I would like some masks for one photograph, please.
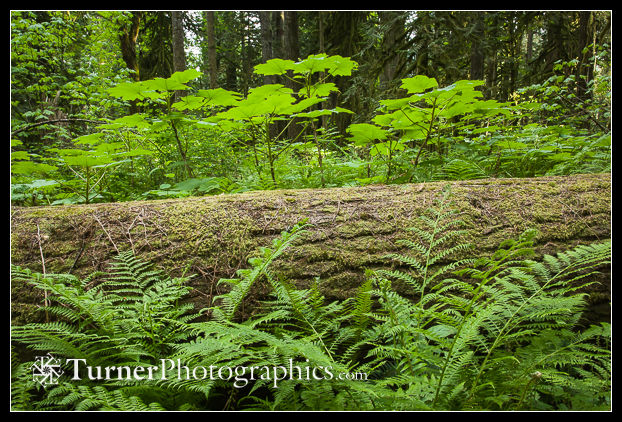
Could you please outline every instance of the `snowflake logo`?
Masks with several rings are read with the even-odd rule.
[[[58,379],[64,373],[60,365],[60,360],[56,359],[49,353],[44,356],[37,356],[34,363],[30,366],[33,372],[33,380],[44,386],[58,384]]]

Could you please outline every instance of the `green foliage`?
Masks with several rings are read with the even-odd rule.
[[[259,249],[260,256],[248,259],[253,269],[244,269],[238,270],[239,279],[221,279],[219,283],[227,284],[231,287],[227,294],[217,296],[214,300],[222,302],[219,306],[215,307],[212,311],[216,320],[233,320],[242,302],[258,279],[265,276],[272,285],[274,276],[269,269],[270,264],[283,253],[286,248],[300,236],[304,233],[304,222],[296,225],[288,231],[283,233],[281,237],[274,240],[271,248],[263,247]]]
[[[208,52],[205,40],[205,14],[185,12],[185,30],[198,36],[186,39],[187,71],[172,72],[169,12],[85,11],[12,11],[11,16],[11,196],[15,205],[69,204],[217,194],[261,189],[325,187],[502,177],[527,177],[611,171],[611,49],[608,32],[608,12],[328,12],[298,12],[300,59],[278,57],[282,44],[270,38],[276,19],[263,32],[256,12],[213,12],[219,68],[205,76]],[[137,57],[139,73],[126,61],[131,52],[120,45],[138,16]],[[260,46],[271,45],[273,59],[263,60]],[[571,36],[568,42],[555,39],[566,30]],[[81,143],[82,136],[97,137],[97,142]],[[316,31],[334,25],[322,38]],[[496,57],[478,64],[477,57]],[[316,43],[325,39],[323,50]],[[551,57],[566,58],[551,63]]]
[[[189,312],[193,305],[183,304],[179,301],[188,294],[189,288],[184,285],[185,279],[172,279],[150,269],[150,265],[137,259],[129,251],[118,255],[109,273],[96,273],[82,280],[72,275],[60,274],[41,274],[17,267],[12,267],[12,279],[30,283],[34,287],[47,292],[50,304],[45,310],[55,320],[47,323],[34,323],[12,327],[12,339],[34,351],[48,353],[60,358],[84,359],[92,366],[148,366],[171,353],[173,345],[188,338],[192,334],[183,328],[194,316]],[[122,380],[104,388],[84,379],[77,383],[67,380],[45,391],[46,398],[36,403],[22,403],[21,409],[51,410],[62,409],[83,410],[87,409],[120,410],[155,409],[126,391]],[[30,377],[30,389],[21,384],[21,394],[38,395]]]
[[[278,187],[276,165],[280,156],[297,145],[297,141],[306,129],[310,128],[317,152],[317,162],[322,178],[321,184],[324,186],[323,150],[324,146],[319,137],[315,122],[318,118],[339,113],[352,113],[341,107],[317,109],[317,105],[325,102],[330,94],[339,90],[335,84],[325,81],[330,77],[351,75],[352,70],[358,65],[348,58],[319,54],[312,55],[298,62],[292,60],[272,59],[263,64],[255,66],[255,73],[268,76],[284,76],[299,88],[297,91],[282,84],[267,84],[250,90],[246,98],[234,103],[232,107],[216,115],[209,121],[216,121],[220,124],[225,123],[225,128],[235,128],[244,132],[248,141],[242,142],[252,149],[255,167],[261,178],[263,164],[267,162],[270,176],[274,188]],[[287,139],[288,128],[294,128],[294,122],[303,128],[295,128],[296,134],[293,139]],[[286,122],[282,128],[277,127],[276,122]],[[231,126],[232,122],[240,122],[243,126]],[[287,76],[288,70],[292,76]]]

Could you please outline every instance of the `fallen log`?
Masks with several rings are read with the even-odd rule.
[[[387,268],[386,253],[401,251],[395,240],[408,237],[407,228],[418,224],[418,216],[433,203],[447,181],[418,184],[317,189],[261,191],[235,194],[163,200],[66,206],[16,207],[11,208],[11,259],[13,264],[41,272],[44,263],[47,273],[70,273],[81,276],[106,268],[107,263],[120,251],[129,250],[172,276],[195,274],[190,281],[194,289],[193,300],[201,307],[209,306],[213,297],[223,291],[216,281],[234,276],[237,269],[248,267],[247,258],[260,246],[268,246],[273,238],[303,219],[310,223],[309,232],[275,263],[275,269],[296,283],[306,285],[319,276],[321,288],[328,298],[343,298],[352,294],[364,278],[365,268]],[[515,238],[527,229],[537,229],[537,254],[554,253],[579,245],[611,238],[611,177],[608,173],[519,179],[490,179],[451,182],[452,202],[469,231],[468,242],[474,245],[473,254],[482,255],[493,252],[503,240]],[[15,322],[37,320],[37,309],[44,299],[29,287],[13,283],[12,288],[12,317]],[[592,304],[606,319],[609,314],[610,286],[609,273],[605,272],[602,284],[592,292]]]

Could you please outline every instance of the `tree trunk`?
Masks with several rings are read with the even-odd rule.
[[[209,85],[211,89],[217,88],[217,60],[216,49],[215,26],[215,16],[214,11],[206,11],[205,14],[206,14],[207,30],[208,57],[209,77]]]
[[[273,58],[273,52],[272,48],[273,42],[273,34],[271,22],[271,12],[267,11],[260,11],[259,16],[261,32],[262,60],[263,64],[264,63]],[[270,84],[275,83],[274,75],[264,75],[264,84]]]
[[[195,274],[190,283],[195,289],[193,301],[202,307],[211,305],[211,299],[223,289],[215,283],[220,279],[233,277],[238,269],[248,267],[247,260],[261,246],[269,246],[275,237],[306,217],[311,225],[305,235],[274,263],[273,269],[299,285],[308,285],[319,276],[320,287],[329,299],[344,298],[353,294],[364,278],[365,269],[386,268],[392,264],[383,255],[393,252],[406,252],[395,242],[413,235],[407,228],[420,225],[419,217],[433,202],[447,181],[421,184],[355,187],[326,189],[282,190],[165,200],[83,205],[12,208],[11,258],[13,264],[41,272],[41,255],[36,236],[39,227],[47,273],[69,272],[81,276],[103,269],[118,251],[131,250],[140,258],[151,262],[172,276]],[[607,174],[596,174],[518,179],[491,179],[451,182],[452,201],[470,234],[464,239],[473,246],[469,257],[491,254],[505,239],[514,239],[526,229],[538,229],[537,252],[553,254],[574,246],[611,238],[611,177]],[[12,284],[13,317],[17,320],[31,320],[42,301],[28,286]],[[608,309],[610,282],[606,275],[592,297],[597,305]]]
[[[474,28],[471,40],[470,72],[470,79],[475,80],[482,80],[484,77],[484,50],[483,46],[484,36],[484,12],[479,11],[474,13]]]
[[[140,81],[140,76],[137,56],[136,51],[136,44],[139,33],[142,16],[142,12],[132,12],[131,24],[129,28],[123,28],[119,38],[122,56],[127,68],[132,70],[132,78],[136,81]],[[138,107],[136,101],[130,101],[130,114],[138,113]]]
[[[564,17],[562,13],[558,11],[552,11],[547,13],[546,43],[544,47],[545,67],[543,72],[547,75],[552,74],[555,63],[559,60],[567,60],[564,48]]]
[[[381,59],[382,63],[382,68],[379,75],[379,81],[381,85],[381,89],[386,90],[392,88],[391,84],[395,84],[399,74],[398,70],[401,66],[403,61],[403,56],[400,46],[405,33],[405,18],[403,12],[393,11],[378,12],[381,26],[385,28],[382,40],[382,48],[381,46],[382,55]]]
[[[592,18],[592,11],[580,11],[579,13],[578,46],[578,50],[576,55],[580,60],[577,69],[576,79],[577,81],[577,96],[582,100],[589,100],[591,91],[588,88],[593,77],[592,71],[593,67],[588,64],[592,51],[589,47],[593,40],[593,29],[591,24]]]
[[[273,19],[272,27],[274,31],[273,53],[273,57],[278,58],[285,58],[283,37],[284,33],[284,12],[280,11],[272,11],[272,21]]]
[[[184,44],[185,37],[183,25],[183,12],[177,11],[171,11],[172,35],[173,68],[174,72],[182,71],[186,70],[186,64]]]
[[[173,72],[178,72],[186,70],[186,62],[184,44],[185,37],[183,25],[183,12],[177,11],[171,11],[172,38],[173,70]],[[175,98],[177,99],[185,95],[185,91],[175,91]]]
[[[298,39],[298,17],[296,11],[286,11],[284,14],[284,47],[286,55],[286,58],[295,61],[299,61],[299,53],[300,55]],[[289,139],[295,139],[301,129],[297,125],[298,118],[293,118],[293,122],[287,129],[287,135]],[[295,90],[296,91],[299,87],[294,82],[289,79],[287,79],[285,83],[286,86]]]
[[[140,23],[142,16],[142,12],[132,12],[131,24],[129,28],[123,28],[119,37],[122,56],[127,68],[133,71],[132,76],[135,81],[140,81],[138,62],[136,52],[136,44],[139,33]]]

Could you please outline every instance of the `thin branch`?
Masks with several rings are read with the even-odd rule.
[[[40,230],[39,224],[37,222],[37,239],[41,258],[42,266],[42,272],[44,276],[46,275],[46,271],[44,255],[42,250],[42,246]],[[49,305],[48,300],[48,295],[47,290],[48,289],[44,290],[44,300],[45,316],[46,322],[49,322],[49,316],[48,311],[47,309]]]
[[[111,242],[117,253],[119,253],[119,251],[116,245],[112,239],[110,235],[102,223],[99,219],[96,214],[92,214],[95,219],[99,224],[108,238]]]

